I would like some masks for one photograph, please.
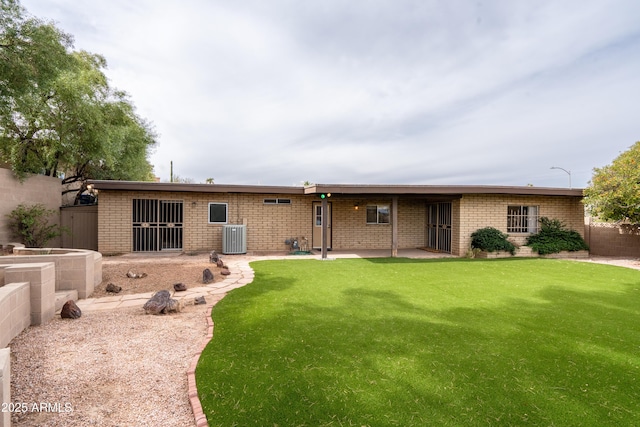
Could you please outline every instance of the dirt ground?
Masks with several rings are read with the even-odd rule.
[[[222,281],[225,277],[220,274],[221,269],[210,263],[208,254],[191,256],[181,255],[170,257],[130,257],[124,256],[104,257],[102,268],[103,282],[96,287],[91,297],[96,298],[116,295],[105,291],[107,283],[112,283],[123,288],[118,295],[133,294],[151,292],[156,292],[163,289],[172,290],[175,283],[183,283],[189,288],[203,286],[203,271],[208,268],[214,274],[214,282]],[[128,272],[147,275],[142,278],[130,278],[126,276]]]

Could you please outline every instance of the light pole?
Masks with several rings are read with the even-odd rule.
[[[557,169],[562,170],[566,173],[568,174],[569,180],[569,189],[573,188],[572,187],[571,180],[571,171],[569,170],[563,169],[565,168],[559,167],[554,166],[549,169]]]

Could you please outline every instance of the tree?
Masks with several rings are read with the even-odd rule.
[[[0,0],[0,109],[5,109],[10,106],[7,102],[36,86],[47,89],[49,84],[57,75],[59,70],[67,66],[69,59],[66,50],[72,46],[72,37],[56,28],[53,24],[29,16],[24,8],[16,0]]]
[[[85,189],[86,179],[99,179],[150,180],[154,178],[148,156],[156,137],[151,125],[135,113],[135,109],[124,92],[111,88],[103,71],[106,67],[106,60],[101,56],[82,51],[76,52],[70,51],[70,38],[57,31],[54,26],[32,18],[25,18],[26,12],[11,0],[2,0],[2,16],[0,23],[8,23],[0,32],[0,53],[10,66],[0,67],[0,143],[0,160],[10,164],[17,177],[21,179],[32,172],[55,176],[64,175],[63,184],[75,184],[72,188],[64,191],[76,191],[78,197]],[[27,68],[27,80],[14,83],[13,79],[23,65]],[[41,46],[52,47],[45,53],[50,56],[48,63],[56,66],[43,66],[39,58],[45,54]],[[33,54],[22,55],[22,51],[33,51]]]
[[[601,168],[595,168],[594,173],[588,187],[585,190],[585,197],[584,202],[590,211],[592,215],[606,221],[610,220],[619,221],[629,221],[633,223],[640,223],[640,140],[617,157],[611,164]]]

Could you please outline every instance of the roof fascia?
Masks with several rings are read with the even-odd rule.
[[[197,193],[234,193],[257,194],[287,194],[314,195],[331,193],[339,195],[414,195],[418,196],[433,195],[460,196],[466,194],[493,194],[583,197],[583,189],[553,188],[546,187],[514,186],[491,186],[469,185],[454,186],[416,185],[356,185],[334,184],[316,184],[304,187],[284,186],[203,184],[168,183],[131,181],[99,180],[89,180],[88,184],[99,190],[132,191],[192,192]]]
[[[151,191],[174,192],[215,193],[239,193],[262,194],[297,194],[304,195],[304,187],[280,186],[242,185],[206,184],[165,183],[155,182],[123,181],[99,180],[91,180],[87,183],[93,185],[95,189],[100,190],[129,191]]]
[[[472,185],[450,186],[415,185],[353,185],[331,184],[315,184],[315,185],[304,188],[305,194],[325,194],[330,193],[334,194],[355,195],[377,194],[382,195],[452,195],[477,194],[533,195],[552,196],[560,196],[583,197],[583,189],[554,188],[544,187],[516,186],[476,186]]]

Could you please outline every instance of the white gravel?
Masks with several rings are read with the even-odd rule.
[[[28,328],[11,342],[11,401],[27,412],[12,414],[13,426],[194,426],[195,422],[188,398],[186,372],[193,358],[204,342],[207,328],[205,313],[207,307],[189,305],[180,313],[161,316],[145,315],[142,308],[136,308],[84,313],[81,318],[73,320],[56,318],[42,326]]]

